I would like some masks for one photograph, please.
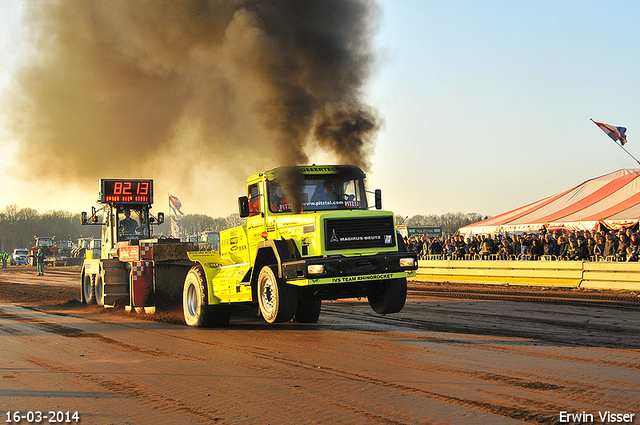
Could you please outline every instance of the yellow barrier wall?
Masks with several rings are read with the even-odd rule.
[[[470,283],[577,287],[593,289],[611,289],[640,290],[640,263],[584,262],[574,261],[447,261],[430,261],[420,260],[416,278],[424,280]]]

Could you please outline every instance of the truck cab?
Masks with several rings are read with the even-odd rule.
[[[198,237],[196,242],[198,250],[203,251],[220,251],[220,231],[203,231],[198,234]]]

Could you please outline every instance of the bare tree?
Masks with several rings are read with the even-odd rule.
[[[455,233],[460,228],[485,219],[480,214],[474,213],[468,213],[466,214],[458,212],[460,213],[447,213],[440,215],[415,215],[410,218],[406,218],[397,214],[396,219],[397,224],[404,224],[410,226],[441,226],[445,234]],[[400,216],[403,220],[398,220]]]

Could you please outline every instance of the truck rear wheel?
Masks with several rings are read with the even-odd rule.
[[[228,305],[208,305],[207,297],[208,292],[205,283],[204,272],[200,266],[193,266],[186,276],[183,291],[183,312],[186,324],[193,327],[219,327],[228,325],[230,318],[230,310]]]
[[[386,280],[378,282],[370,287],[368,297],[368,301],[371,307],[376,313],[383,314],[397,313],[397,312],[401,311],[405,304],[407,292],[407,282],[406,278],[398,278],[396,279]]]
[[[94,275],[89,274],[85,274],[83,280],[82,286],[84,303],[88,304],[96,304]]]
[[[297,293],[296,288],[286,284],[283,279],[279,279],[275,274],[271,266],[264,266],[261,270],[258,279],[258,300],[261,314],[265,321],[269,323],[286,322],[291,320],[296,312],[297,298]]]
[[[297,307],[296,312],[294,317],[294,321],[302,323],[317,323],[321,310],[322,300],[309,297],[299,297],[297,301]]]

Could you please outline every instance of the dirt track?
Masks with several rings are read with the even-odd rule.
[[[625,300],[571,300],[561,295],[550,301],[531,296],[526,299],[450,297],[441,290],[466,289],[447,285],[411,284],[411,295],[403,312],[393,316],[375,315],[364,301],[324,303],[319,324],[268,325],[247,309],[232,318],[229,329],[192,329],[176,323],[180,315],[157,315],[163,321],[145,320],[117,311],[79,305],[78,270],[57,269],[39,279],[31,269],[18,270],[0,271],[0,336],[3,355],[0,361],[0,402],[3,411],[78,411],[83,424],[153,423],[158,424],[212,423],[281,424],[321,423],[328,424],[412,423],[485,424],[520,423],[603,423],[598,415],[609,412],[633,415],[633,423],[640,423],[640,304],[633,301],[634,294],[622,294]],[[525,291],[519,288],[500,288],[515,294]],[[572,414],[587,414],[579,419]]]

